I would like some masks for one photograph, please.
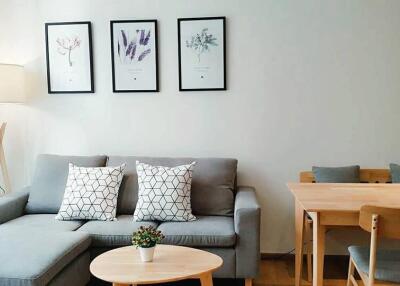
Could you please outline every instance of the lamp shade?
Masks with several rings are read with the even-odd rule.
[[[21,103],[25,102],[24,77],[24,70],[23,66],[11,64],[0,64],[0,103]]]

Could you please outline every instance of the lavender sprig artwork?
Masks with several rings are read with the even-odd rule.
[[[196,34],[192,36],[190,41],[186,41],[186,47],[191,49],[196,53],[199,63],[201,60],[201,55],[206,52],[210,51],[210,46],[218,46],[217,42],[217,38],[212,35],[213,34],[208,33],[208,28],[203,28],[201,32]]]
[[[80,47],[81,41],[79,37],[75,36],[72,38],[67,37],[63,38],[57,38],[56,42],[57,42],[58,47],[57,48],[57,52],[61,55],[66,56],[64,55],[68,55],[67,57],[69,66],[71,67],[73,66],[73,62],[71,56],[72,51]]]
[[[139,29],[135,31],[133,36],[130,37],[129,31],[122,29],[120,31],[120,35],[118,39],[117,48],[117,52],[120,59],[122,63],[128,64],[142,62],[151,52],[151,48],[149,47],[149,43],[152,35],[150,28],[147,32],[145,29]]]

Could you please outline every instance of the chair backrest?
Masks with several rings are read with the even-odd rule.
[[[388,169],[360,169],[360,182],[363,183],[391,183],[391,179],[390,170]],[[300,173],[300,182],[303,183],[315,183],[315,178],[312,171],[304,171]]]
[[[374,206],[362,206],[360,211],[359,224],[361,228],[369,232],[373,232],[376,224],[377,230],[377,236],[395,239],[400,239],[400,208],[390,208]]]

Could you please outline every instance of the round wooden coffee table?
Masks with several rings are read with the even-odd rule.
[[[218,256],[208,252],[192,248],[186,247],[167,245],[157,245],[155,251],[153,262],[141,262],[139,251],[133,246],[118,248],[104,253],[95,258],[90,265],[90,271],[96,277],[102,280],[113,283],[114,286],[146,284],[154,284],[182,280],[192,278],[200,278],[202,286],[212,286],[212,272],[221,267],[223,260]]]

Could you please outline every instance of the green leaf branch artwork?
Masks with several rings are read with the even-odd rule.
[[[196,54],[199,62],[201,62],[201,57],[203,53],[211,51],[210,50],[210,46],[218,46],[217,42],[217,38],[208,32],[208,28],[203,28],[201,32],[196,34],[191,37],[190,41],[186,40],[186,47],[192,49]]]

